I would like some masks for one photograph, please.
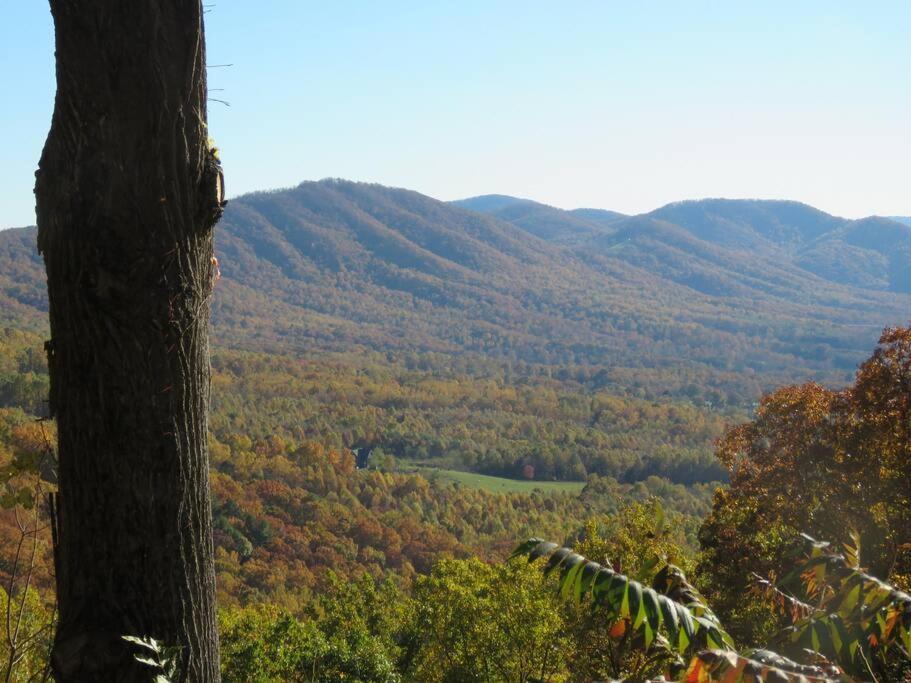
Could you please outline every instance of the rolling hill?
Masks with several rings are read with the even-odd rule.
[[[547,240],[572,244],[580,255],[624,259],[707,293],[720,295],[731,283],[730,277],[706,272],[706,258],[716,262],[707,269],[736,272],[745,266],[752,271],[758,268],[771,280],[777,280],[787,270],[787,286],[813,285],[808,273],[835,284],[871,290],[911,293],[911,226],[908,219],[871,217],[854,221],[833,216],[802,203],[790,201],[712,199],[672,203],[649,213],[631,217],[594,210],[568,211],[498,195],[498,204],[490,204],[485,197],[463,200],[456,203],[498,217]],[[584,232],[577,227],[580,218],[599,224],[599,229]],[[757,286],[753,276],[742,286]],[[663,231],[663,236],[654,241],[656,231]],[[690,238],[684,246],[682,230]]]
[[[536,236],[549,241],[574,242],[581,237],[601,234],[610,223],[611,219],[623,218],[622,214],[594,209],[582,209],[574,211],[565,211],[529,200],[519,199],[501,195],[486,195],[478,197],[451,202],[455,206],[483,213],[511,223]]]
[[[634,218],[599,210],[564,211],[525,200],[492,196],[448,204],[410,191],[345,181],[306,182],[292,189],[251,194],[232,200],[216,235],[223,278],[217,288],[214,308],[215,342],[227,347],[295,352],[370,350],[396,354],[429,353],[549,365],[606,367],[632,385],[650,373],[662,372],[671,391],[693,381],[760,388],[808,377],[843,382],[873,344],[882,326],[907,322],[911,305],[907,269],[903,269],[905,227],[888,219],[848,222],[793,202],[686,201]],[[40,324],[44,307],[42,266],[34,250],[34,229],[0,231],[0,321]],[[839,258],[854,268],[839,278]]]

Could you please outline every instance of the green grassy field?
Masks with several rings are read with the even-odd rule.
[[[428,478],[435,476],[454,481],[466,486],[496,493],[529,493],[537,489],[544,491],[558,491],[578,494],[585,487],[585,482],[554,482],[517,480],[461,471],[426,467],[420,467],[415,470]]]

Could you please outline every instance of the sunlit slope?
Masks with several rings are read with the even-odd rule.
[[[473,206],[501,212],[494,216],[442,202],[411,191],[344,181],[319,181],[282,191],[251,194],[232,200],[216,234],[222,275],[213,295],[216,344],[262,350],[373,350],[398,353],[428,351],[552,365],[599,365],[647,374],[657,370],[701,378],[716,372],[763,379],[762,384],[805,377],[839,381],[845,379],[885,325],[908,322],[911,296],[885,288],[902,289],[903,225],[892,221],[845,222],[803,205],[746,206],[727,202],[672,205],[647,216],[630,217],[594,210],[567,212],[523,200],[495,196]],[[0,299],[6,324],[40,324],[44,307],[43,269],[34,248],[34,229],[0,232]],[[847,277],[841,282],[819,262],[823,255],[858,262],[850,248],[880,254],[880,260],[891,258],[889,276]],[[723,227],[732,231],[727,242],[716,237]]]

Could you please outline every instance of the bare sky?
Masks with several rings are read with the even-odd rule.
[[[445,200],[486,193],[514,194],[566,208],[586,206],[636,213],[684,198],[743,197],[796,199],[841,216],[911,214],[908,161],[911,156],[911,2],[864,3],[823,0],[800,2],[572,2],[339,2],[218,0],[208,15],[209,64],[234,64],[210,69],[211,94],[232,104],[211,103],[210,126],[225,162],[229,195],[331,176],[408,187]],[[5,96],[0,118],[4,139],[0,177],[0,227],[34,223],[33,175],[50,119],[53,97],[53,28],[45,2],[14,0],[0,27],[0,82]]]

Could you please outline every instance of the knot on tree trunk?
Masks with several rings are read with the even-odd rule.
[[[211,147],[207,150],[200,190],[200,209],[197,217],[199,224],[204,226],[206,230],[210,230],[222,216],[226,205],[224,178],[222,167],[215,148]]]

